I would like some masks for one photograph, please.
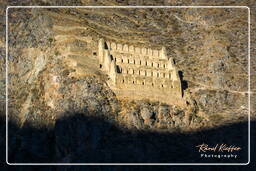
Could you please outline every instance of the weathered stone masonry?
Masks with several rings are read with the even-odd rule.
[[[98,46],[98,54],[100,66],[104,72],[108,74],[110,78],[110,86],[116,94],[117,96],[126,98],[124,97],[135,99],[146,99],[155,100],[167,103],[171,103],[176,100],[182,98],[182,94],[181,83],[177,70],[175,66],[172,58],[167,57],[165,46],[160,50],[155,50],[148,48],[142,48],[131,46],[124,44],[117,44],[113,42],[104,41],[104,40],[100,38]]]

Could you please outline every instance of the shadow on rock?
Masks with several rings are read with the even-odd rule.
[[[45,162],[78,163],[138,163],[168,163],[187,162],[191,163],[198,162],[247,162],[247,123],[238,123],[200,132],[183,134],[184,133],[164,133],[141,131],[131,130],[120,128],[115,124],[101,118],[93,117],[89,117],[82,113],[74,113],[68,112],[57,120],[54,128],[50,129],[44,128],[36,129],[28,125],[20,129],[15,124],[9,123],[9,162],[13,163],[28,162]],[[230,158],[201,158],[201,154],[195,146],[205,143],[211,146],[223,143],[230,145],[240,146],[242,150],[231,153],[238,155],[238,159]]]

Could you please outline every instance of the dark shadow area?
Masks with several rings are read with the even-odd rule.
[[[104,45],[104,49],[109,49],[107,43],[105,41]]]
[[[121,73],[121,69],[120,66],[117,65],[117,69],[116,67],[117,71],[117,73]]]
[[[114,58],[111,54],[110,57],[111,61],[115,59]]]
[[[182,71],[178,71],[178,72],[181,82],[182,89],[183,91],[187,89],[188,87],[188,82],[185,80],[183,80],[183,76],[184,78],[183,73]]]
[[[226,163],[228,162],[232,163],[247,162],[247,123],[238,123],[200,132],[186,134],[172,133],[163,133],[140,131],[135,131],[119,128],[114,124],[100,118],[86,116],[80,113],[67,113],[57,121],[54,129],[40,128],[35,129],[31,126],[27,125],[20,129],[15,124],[9,123],[9,162],[13,163],[42,162],[77,163],[159,163],[184,163],[182,162],[194,163],[203,162],[201,163],[212,162],[217,163],[222,162]],[[222,143],[238,146],[243,149],[237,152],[231,152],[235,155],[239,155],[237,159],[232,158],[201,158],[196,146],[203,143],[205,143],[211,146]]]
[[[5,153],[6,153],[5,149],[6,141],[5,137],[6,133],[5,130],[6,132],[6,124],[5,119],[4,117],[0,117],[0,162],[3,163],[5,162]],[[0,115],[3,116],[5,115]]]
[[[23,162],[27,163],[32,162],[72,162],[76,163],[81,162],[154,162],[191,162],[247,162],[247,122],[239,123],[225,126],[214,129],[188,134],[175,134],[142,132],[120,129],[115,124],[96,117],[88,117],[83,114],[75,114],[66,113],[62,118],[58,120],[54,129],[39,128],[35,129],[34,127],[28,125],[20,129],[10,121],[9,126],[9,162]],[[196,170],[200,169],[212,171],[217,169],[220,170],[229,170],[238,171],[245,167],[250,168],[247,166],[156,166],[131,166],[127,167],[123,166],[9,166],[5,165],[1,170],[10,170],[10,168],[17,170],[71,170],[91,170],[91,169],[112,171],[127,170],[169,170]],[[242,147],[242,150],[237,154],[240,158],[236,160],[220,159],[201,159],[195,145],[203,143],[213,144],[222,142]],[[0,139],[1,145],[1,161],[5,163],[5,120],[0,118],[1,135]],[[255,161],[255,149],[252,145],[251,154],[251,161]],[[251,140],[255,141],[255,131],[251,132]],[[255,128],[255,121],[251,122],[252,130]]]

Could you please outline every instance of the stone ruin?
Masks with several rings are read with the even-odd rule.
[[[105,41],[101,38],[98,43],[98,55],[100,67],[109,77],[110,79],[108,83],[110,87],[115,93],[119,98],[125,98],[137,100],[146,99],[163,102],[169,104],[177,103],[178,101],[182,99],[182,92],[181,81],[179,75],[172,58],[167,56],[165,46],[161,50],[157,50],[148,48],[143,48],[135,47],[131,45],[123,44],[119,44],[112,42]]]

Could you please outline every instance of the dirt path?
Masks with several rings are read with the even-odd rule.
[[[201,87],[198,87],[191,90],[194,92],[201,90],[217,90],[224,91],[224,90],[229,92],[231,93],[235,93],[245,95],[249,92],[247,91],[239,91],[227,89],[222,88],[218,88],[204,84],[197,82],[189,80],[188,81],[200,86]]]

